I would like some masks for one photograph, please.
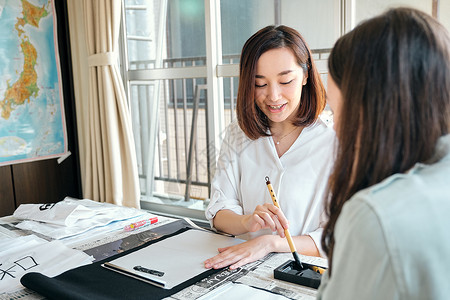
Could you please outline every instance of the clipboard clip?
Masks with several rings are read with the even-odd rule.
[[[132,268],[134,269],[134,270],[146,273],[160,277],[162,277],[164,274],[164,272],[159,271],[150,269],[140,266],[136,266]]]

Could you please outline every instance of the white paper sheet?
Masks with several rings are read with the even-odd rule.
[[[8,239],[2,239],[0,242],[0,294],[14,292],[24,288],[20,283],[20,278],[25,274],[29,272],[38,272],[51,277],[73,268],[91,263],[94,257],[89,256],[82,251],[70,249],[59,241],[49,242],[32,235]]]
[[[62,202],[47,204],[21,204],[14,212],[13,216],[19,219],[25,219],[38,221],[63,226],[72,226],[79,220],[92,217],[96,215],[96,211],[79,204],[65,201],[60,201]]]
[[[232,283],[230,282],[229,284],[225,285],[220,288],[197,299],[198,300],[225,300],[234,299],[257,300],[285,300],[289,299],[289,298],[262,290],[258,289],[242,284]]]
[[[104,226],[116,221],[129,219],[144,215],[148,215],[144,211],[132,208],[118,206],[106,203],[99,203],[88,199],[78,200],[67,197],[66,199],[53,205],[46,206],[45,204],[30,204],[20,205],[14,213],[15,218],[27,219],[15,226],[23,230],[30,230],[54,239],[61,239],[87,232],[93,228]],[[42,211],[40,207],[44,207]]]
[[[192,230],[188,230],[180,234],[171,237],[129,254],[109,262],[105,264],[139,276],[145,278],[154,283],[160,283],[164,288],[169,289],[208,270],[204,266],[204,261],[218,254],[218,248],[234,245],[243,242],[243,240],[217,234],[208,231]],[[161,277],[133,270],[134,266],[141,266],[150,269],[159,271],[165,273]]]

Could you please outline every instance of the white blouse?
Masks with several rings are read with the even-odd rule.
[[[335,133],[320,120],[303,129],[300,135],[291,147],[279,159],[272,137],[262,137],[255,140],[249,139],[236,123],[232,123],[228,128],[222,145],[212,186],[210,203],[205,212],[207,218],[213,228],[213,219],[218,211],[227,209],[241,215],[253,213],[256,206],[272,202],[265,180],[268,175],[277,196],[281,209],[289,221],[289,230],[292,235],[310,235],[322,255],[321,241],[322,227],[324,223],[324,199],[327,182],[334,161],[333,151],[335,143]],[[273,234],[269,228],[257,232],[249,233],[238,237],[248,239],[265,234]]]

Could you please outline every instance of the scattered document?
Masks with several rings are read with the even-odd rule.
[[[206,299],[223,300],[233,299],[234,293],[243,293],[239,299],[254,300],[265,299],[257,295],[261,292],[265,290],[267,295],[275,297],[279,295],[286,298],[300,300],[316,300],[317,289],[315,289],[285,282],[274,278],[274,269],[285,262],[293,259],[291,253],[269,253],[265,257],[236,269],[231,270],[227,268],[196,283],[165,299],[166,300],[201,300]],[[328,264],[326,259],[318,257],[300,255],[302,262],[327,267]]]
[[[146,214],[144,211],[132,208],[124,207],[106,203],[101,203],[85,199],[79,200],[68,197],[66,199],[57,203],[45,204],[23,204],[18,207],[14,213],[14,217],[25,220],[15,226],[23,230],[30,230],[54,239],[60,239],[65,238],[83,233],[97,227],[104,226],[116,221],[125,220],[138,217]]]
[[[63,226],[74,226],[79,220],[88,219],[95,216],[97,213],[96,211],[73,201],[62,201],[57,203],[39,204],[22,204],[14,211],[13,216],[19,219],[25,219],[43,222]],[[108,211],[110,208],[107,208]]]
[[[267,293],[266,291],[258,289],[242,284],[238,284],[230,282],[229,284],[225,285],[218,289],[212,291],[204,296],[197,299],[198,300],[224,300],[235,299],[258,300],[285,300],[289,299],[284,296],[272,293]]]
[[[210,232],[192,229],[150,245],[146,247],[111,261],[103,264],[104,267],[167,289],[171,288],[206,271],[204,264],[205,260],[218,254],[218,248],[235,245],[244,241],[242,240]]]
[[[33,235],[0,240],[0,293],[12,293],[24,288],[20,283],[20,278],[25,274],[29,272],[39,272],[47,276],[56,276],[67,270],[83,265],[90,264],[94,258],[81,251],[70,249],[59,241],[55,241],[49,242]]]

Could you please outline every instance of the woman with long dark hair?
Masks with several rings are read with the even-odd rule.
[[[450,266],[450,37],[445,28],[429,15],[414,9],[397,8],[362,23],[337,41],[329,57],[328,102],[334,113],[335,127],[338,141],[335,165],[329,181],[329,199],[326,210],[329,219],[322,238],[323,249],[328,253],[329,269],[322,282],[318,299],[448,299],[450,292],[450,276],[447,271]]]

